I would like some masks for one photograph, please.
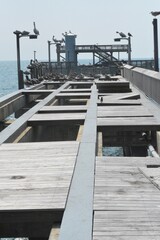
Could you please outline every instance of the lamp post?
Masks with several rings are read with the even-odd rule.
[[[31,39],[37,39],[37,34],[31,34],[27,31],[23,31],[23,32],[17,30],[13,32],[16,36],[16,40],[17,52],[17,65],[18,81],[18,88],[20,89],[24,88],[23,75],[23,71],[21,70],[20,55],[20,38],[23,37],[29,37]]]
[[[115,38],[114,41],[116,41],[127,40],[128,42],[128,63],[130,66],[131,62],[131,50],[132,52],[131,47],[131,40],[132,34],[128,33],[128,37],[122,32],[115,32],[118,33],[120,36],[120,38]]]
[[[158,50],[158,23],[157,18],[154,18],[152,24],[153,22],[153,31],[154,47],[154,70],[159,72],[159,65]],[[156,16],[160,15],[160,11],[153,12],[153,11],[151,12],[152,16],[156,17]]]
[[[55,43],[52,43],[54,42],[48,41],[48,56],[49,68],[49,72],[51,72],[51,45]]]
[[[56,45],[57,60],[58,66],[60,63],[60,48],[62,43],[65,42],[63,38],[61,40],[57,40],[54,35],[52,38],[53,42],[49,41],[48,42],[48,55],[49,69],[50,73],[51,71],[51,50],[50,46],[53,44]]]
[[[34,51],[34,62],[36,59],[36,51]]]

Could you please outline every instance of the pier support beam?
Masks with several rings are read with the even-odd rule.
[[[93,200],[94,184],[95,162],[96,145],[97,131],[97,127],[96,123],[97,119],[97,90],[95,85],[93,85],[91,95],[85,121],[84,128],[77,158],[75,169],[73,176],[69,194],[61,226],[59,240],[92,240],[93,218]]]

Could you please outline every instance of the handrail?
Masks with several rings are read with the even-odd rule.
[[[122,45],[76,45],[75,48],[76,51],[81,51],[83,50],[88,51],[86,50],[90,51],[92,51],[96,48],[94,47],[97,46],[100,50],[105,51],[120,50],[128,51],[128,46],[127,44],[123,45],[125,44],[120,44]],[[65,51],[65,46],[61,46],[60,49],[60,51]]]

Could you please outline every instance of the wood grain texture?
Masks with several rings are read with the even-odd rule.
[[[46,142],[44,143],[26,143],[2,144],[0,147],[0,210],[19,210],[52,209],[64,209],[74,167],[79,144],[78,142]]]
[[[160,191],[145,175],[149,175],[154,172],[156,177],[160,170],[151,171],[145,167],[152,162],[153,165],[160,162],[159,158],[142,158],[128,157],[124,158],[120,157],[97,157],[96,166],[95,182],[94,205],[94,215],[93,238],[95,240],[103,239],[104,240],[121,239],[128,240],[130,239],[135,240],[156,239],[156,240],[160,239]]]

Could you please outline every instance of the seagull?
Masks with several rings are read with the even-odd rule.
[[[158,11],[152,12],[154,11],[150,12],[152,16],[155,16],[160,15],[160,11]]]
[[[33,22],[34,27],[33,32],[37,35],[39,35],[39,32],[36,28],[35,22]]]
[[[103,101],[103,97],[100,98],[101,104]]]
[[[122,38],[127,36],[122,32],[117,32],[119,31],[115,32],[118,33]]]
[[[128,36],[131,37],[133,37],[131,33],[128,32]]]

